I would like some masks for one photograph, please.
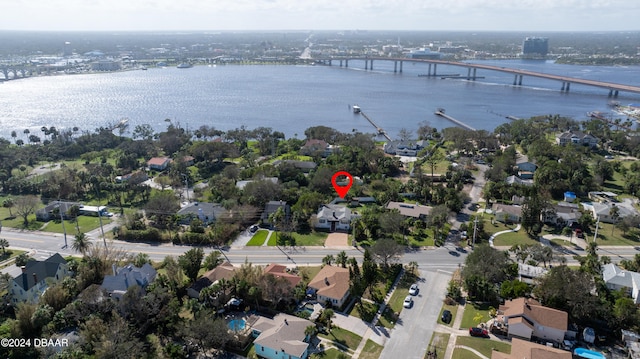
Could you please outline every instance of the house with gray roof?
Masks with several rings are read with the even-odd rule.
[[[556,135],[556,144],[563,146],[568,144],[581,145],[588,146],[593,148],[598,144],[599,140],[598,138],[590,134],[579,131],[566,131]]]
[[[70,219],[68,213],[70,208],[74,206],[81,206],[81,204],[77,202],[64,201],[60,201],[56,200],[50,202],[43,208],[36,210],[36,219],[39,221],[46,222],[53,219],[58,219],[59,221],[61,215],[66,220]],[[58,211],[59,209],[59,213],[55,213]]]
[[[309,355],[309,343],[310,337],[305,333],[305,329],[310,326],[316,326],[313,322],[299,317],[281,313],[272,318],[260,317],[252,326],[252,335],[257,336],[254,342],[255,353],[261,358],[274,359],[306,359]]]
[[[492,210],[495,215],[496,220],[505,223],[507,222],[520,223],[522,218],[522,207],[520,206],[496,203],[492,205]]]
[[[51,284],[60,282],[71,274],[66,261],[60,254],[57,253],[43,261],[33,260],[29,261],[22,268],[22,273],[14,278],[10,284],[10,290],[11,302],[15,304],[23,302],[34,304],[38,303],[41,296]]]
[[[603,279],[607,287],[611,290],[617,290],[624,289],[633,299],[635,304],[640,304],[640,273],[625,270],[610,262],[603,267]]]
[[[132,263],[120,268],[116,268],[115,263],[113,267],[113,275],[106,275],[101,287],[104,290],[113,298],[120,299],[126,293],[129,288],[137,285],[144,289],[156,279],[157,272],[149,263],[145,263],[142,267],[136,267]]]
[[[395,209],[399,211],[402,216],[409,217],[424,219],[431,213],[432,207],[423,205],[416,203],[415,204],[402,202],[395,202],[391,201],[386,204],[386,209],[390,210]]]
[[[261,222],[263,227],[273,228],[273,224],[270,221],[270,216],[281,208],[283,209],[285,215],[285,219],[289,218],[291,214],[291,209],[289,205],[284,201],[280,200],[281,201],[270,201],[266,203],[264,210],[261,216]]]
[[[383,147],[383,151],[388,154],[394,155],[405,156],[410,156],[414,157],[418,155],[419,151],[426,147],[428,145],[428,141],[424,140],[416,141],[404,140],[406,141],[389,141],[385,143]]]
[[[314,226],[316,229],[329,230],[330,232],[339,231],[349,231],[352,219],[357,218],[357,213],[353,212],[349,207],[337,204],[323,204],[319,209],[314,222]]]

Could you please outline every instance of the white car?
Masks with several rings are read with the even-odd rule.
[[[413,296],[417,295],[419,291],[418,285],[416,284],[412,284],[409,290],[409,294]]]
[[[411,296],[409,295],[410,296],[406,296],[405,300],[404,298],[403,306],[406,308],[411,308],[413,303],[413,300]]]

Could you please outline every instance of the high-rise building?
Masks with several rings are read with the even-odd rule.
[[[545,57],[548,52],[548,38],[540,37],[526,37],[523,43],[522,51],[523,57]]]

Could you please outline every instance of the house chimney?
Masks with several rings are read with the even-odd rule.
[[[113,275],[116,276],[117,274],[117,268],[115,263],[113,263],[112,266]]]
[[[34,273],[32,273],[34,279],[34,283],[37,283],[38,281],[37,275],[34,271]]]
[[[25,273],[26,271],[26,267],[24,266],[19,267],[21,268],[22,273]]]
[[[325,284],[328,286],[330,284],[328,278],[329,277],[325,277],[324,281],[325,279]]]

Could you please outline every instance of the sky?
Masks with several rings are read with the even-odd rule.
[[[640,31],[640,0],[26,0],[11,0],[2,3],[0,30],[89,31],[117,30],[121,31],[190,30],[383,30],[448,31],[452,30],[505,31]]]

